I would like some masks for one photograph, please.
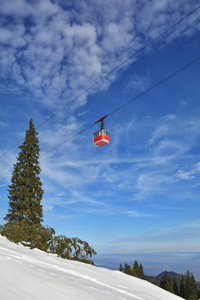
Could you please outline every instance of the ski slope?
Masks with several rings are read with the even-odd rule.
[[[92,300],[96,299],[103,300],[130,300],[178,300],[182,299],[148,282],[122,273],[118,271],[114,271],[85,264],[78,262],[62,259],[53,254],[48,254],[37,249],[32,250],[26,247],[10,242],[4,237],[0,236],[0,300],[15,300],[19,299],[30,300],[46,299],[51,300],[61,299],[74,300],[83,299]]]

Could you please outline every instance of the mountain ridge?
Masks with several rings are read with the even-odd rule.
[[[156,276],[154,276],[148,275],[147,277],[149,282],[154,283],[156,283],[159,287],[160,283],[160,282],[162,278],[162,276],[164,276],[166,271],[164,271],[162,272]],[[182,275],[173,271],[167,271],[167,272],[169,276],[172,280],[172,282],[174,277],[175,277],[177,281],[177,284],[180,285],[181,279],[181,277]],[[196,281],[195,280],[197,288],[199,291],[200,289],[200,282]],[[186,275],[187,274],[183,274],[185,278]]]

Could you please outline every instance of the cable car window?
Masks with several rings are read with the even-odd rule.
[[[109,143],[109,134],[107,130],[105,130],[105,125],[103,120],[107,117],[107,115],[95,122],[96,123],[97,123],[101,121],[102,122],[101,125],[100,130],[94,133],[93,134],[93,143],[95,146],[99,146],[100,147],[104,145]]]

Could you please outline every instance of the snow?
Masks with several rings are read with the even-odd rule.
[[[141,300],[178,300],[182,299],[146,281],[124,274],[120,272],[97,267],[78,262],[62,259],[53,254],[48,254],[37,249],[30,249],[22,245],[18,245],[9,241],[4,237],[0,236],[0,300],[12,300],[22,299],[30,300],[45,299],[52,300],[59,299],[72,300],[83,299],[92,300],[96,299],[111,300],[126,300],[130,299]]]

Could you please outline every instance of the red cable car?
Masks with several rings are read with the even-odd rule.
[[[109,143],[109,133],[106,129],[105,131],[105,125],[103,120],[107,117],[107,115],[101,118],[97,121],[95,123],[101,122],[101,126],[100,130],[94,133],[93,134],[93,143],[95,146],[99,146],[100,147],[104,145]]]

